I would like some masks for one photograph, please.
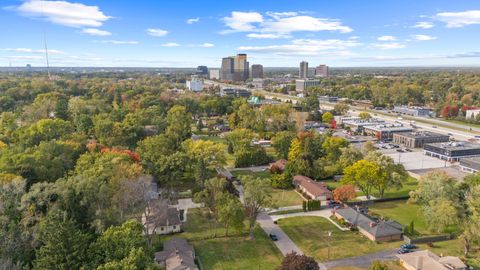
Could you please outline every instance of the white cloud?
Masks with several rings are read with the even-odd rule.
[[[90,6],[79,3],[73,3],[64,1],[29,0],[24,2],[19,6],[14,8],[14,10],[27,17],[39,18],[44,19],[53,23],[73,27],[98,27],[112,17],[106,15],[100,10],[98,6]]]
[[[253,52],[258,53],[271,53],[279,55],[320,55],[326,53],[330,53],[335,52],[345,54],[349,52],[345,52],[348,48],[355,47],[361,44],[354,40],[346,40],[330,39],[326,40],[304,39],[297,39],[288,44],[281,45],[259,46],[243,46],[238,48],[239,51]]]
[[[216,46],[212,43],[203,43],[201,46],[205,48],[208,48]]]
[[[421,41],[427,41],[434,40],[437,38],[432,36],[420,34],[419,35],[415,35],[411,36],[416,40]]]
[[[407,47],[406,46],[406,45],[401,43],[395,42],[390,42],[388,43],[378,43],[370,44],[374,47],[381,50],[399,49]]]
[[[166,47],[178,47],[182,45],[179,44],[174,42],[171,42],[167,43],[161,44],[161,46]]]
[[[223,31],[223,33],[240,32],[249,31],[254,31],[256,27],[253,23],[259,23],[263,22],[263,17],[260,13],[256,12],[245,12],[233,11],[230,17],[224,17],[223,20],[226,26],[231,29]]]
[[[36,50],[28,48],[3,48],[5,49],[0,49],[0,51],[23,53],[42,54],[46,53],[44,49],[40,49]],[[60,54],[65,54],[65,52],[59,50],[49,49],[48,50],[49,54],[57,54],[62,55]]]
[[[250,38],[263,39],[272,39],[287,38],[292,37],[289,35],[273,33],[250,33],[246,36]]]
[[[82,29],[82,33],[89,34],[87,35],[100,36],[109,36],[112,34],[108,31],[94,28],[84,28],[86,29]]]
[[[168,31],[162,29],[154,28],[151,28],[147,29],[147,34],[151,36],[160,37],[162,37],[168,34]]]
[[[187,24],[191,24],[198,23],[200,20],[200,18],[198,17],[194,18],[191,18],[186,21]]]
[[[430,22],[429,22],[421,21],[423,22],[418,22],[412,27],[415,28],[429,29],[434,27],[434,24]]]
[[[385,35],[386,36],[381,36],[377,38],[377,40],[382,41],[394,41],[397,39],[393,36]]]
[[[329,31],[334,31],[342,33],[348,33],[353,31],[350,27],[344,26],[340,20],[325,18],[318,18],[300,14],[296,12],[267,12],[265,16],[257,12],[245,12],[233,11],[230,17],[224,17],[223,20],[227,29],[220,33],[250,32],[249,37],[254,38],[269,38],[290,37],[290,33],[304,31],[308,32]]]
[[[435,17],[437,19],[440,21],[444,22],[448,28],[456,28],[474,24],[480,24],[480,10],[467,10],[469,11],[457,12],[447,12],[437,13]]]
[[[106,44],[123,45],[134,45],[139,44],[139,42],[134,40],[102,40],[98,42],[101,43]]]

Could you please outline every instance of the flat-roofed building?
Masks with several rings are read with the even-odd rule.
[[[260,79],[264,77],[263,70],[263,66],[259,64],[253,64],[251,67],[251,76],[253,79],[260,78]]]
[[[471,110],[466,110],[465,115],[466,113],[465,118],[468,119],[474,119],[472,120],[476,119],[476,118],[480,113],[480,109],[469,109]]]
[[[220,78],[220,70],[218,69],[210,69],[209,72],[209,78],[212,80],[216,80],[214,79],[219,80]]]
[[[401,144],[408,148],[422,148],[427,143],[449,142],[450,136],[441,134],[424,131],[425,132],[405,132],[397,133],[393,134],[393,143]]]
[[[222,61],[220,75],[220,80],[225,81],[233,81],[234,67],[234,57],[224,57],[226,58],[222,58]]]
[[[435,157],[452,162],[458,161],[462,158],[473,157],[480,156],[480,144],[473,143],[467,142],[450,142],[446,143],[432,143],[424,145],[424,154],[430,156]]]
[[[300,61],[299,73],[299,77],[300,79],[304,79],[308,78],[309,73],[308,70],[308,62],[304,61],[302,61],[301,63]]]
[[[393,112],[412,116],[417,116],[415,117],[421,116],[426,117],[424,116],[429,116],[432,114],[432,110],[428,108],[421,107],[415,106],[394,106]]]
[[[373,136],[377,138],[379,140],[386,141],[390,141],[393,139],[393,135],[396,133],[406,132],[410,132],[414,130],[410,127],[407,127],[397,123],[391,124],[383,124],[372,126],[368,126],[364,128],[364,133],[367,135]]]
[[[295,90],[298,91],[302,92],[306,90],[307,90],[308,87],[312,87],[320,85],[320,81],[318,80],[299,79],[298,79],[296,81],[296,86]]]
[[[326,65],[321,64],[323,65],[318,65],[315,69],[315,77],[328,77],[329,73],[329,67]]]
[[[459,164],[462,171],[470,173],[476,173],[480,171],[480,157],[474,157],[470,158],[461,158],[460,160],[460,164]]]
[[[345,126],[350,128],[353,132],[357,132],[360,133],[364,132],[365,127],[371,126],[375,126],[380,124],[384,124],[385,122],[384,120],[375,118],[366,119],[362,119],[358,117],[351,117],[351,119],[346,118],[345,120],[342,120],[342,124]]]
[[[318,98],[320,102],[324,101],[322,102],[334,103],[338,102],[338,97],[334,96],[321,96]]]

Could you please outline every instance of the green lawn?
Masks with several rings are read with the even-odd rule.
[[[280,207],[299,205],[301,205],[303,201],[303,198],[296,191],[292,189],[290,190],[272,189],[272,198],[275,204],[275,206]]]
[[[429,234],[428,227],[420,206],[416,204],[408,204],[403,199],[402,201],[398,201],[375,203],[369,207],[370,211],[375,214],[383,217],[392,219],[404,225],[409,225],[413,220],[415,229],[418,233],[423,234]]]
[[[262,269],[273,270],[280,265],[282,259],[282,255],[261,228],[257,227],[255,230],[255,240],[249,240],[246,229],[240,232],[232,231],[228,233],[231,236],[225,237],[225,230],[219,225],[212,222],[201,214],[202,209],[191,209],[188,213],[187,222],[183,228],[184,232],[174,236],[186,238],[195,248],[196,253],[199,257],[205,269],[221,270],[234,269],[242,270],[253,269]],[[161,250],[161,242],[173,236],[161,236],[156,242],[156,250]],[[217,238],[212,238],[216,231]]]
[[[285,232],[300,248],[306,255],[311,256],[320,261],[325,261],[363,255],[389,249],[397,248],[402,242],[394,242],[378,244],[367,239],[357,232],[345,231],[341,231],[326,219],[321,217],[297,217],[278,220],[278,224]],[[327,235],[330,230],[332,233],[332,238],[330,242],[330,255],[328,258],[328,239]]]
[[[382,263],[386,264],[389,270],[403,270],[406,268],[401,267],[397,261],[385,261]],[[369,268],[363,268],[351,266],[347,266],[349,267],[338,267],[332,268],[329,270],[366,270]]]
[[[267,169],[266,171],[253,172],[249,170],[242,170],[238,171],[234,171],[231,173],[235,176],[240,179],[243,176],[250,176],[257,177],[268,180],[269,182],[270,178],[270,173]]]

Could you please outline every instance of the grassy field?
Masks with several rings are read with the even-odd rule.
[[[394,201],[392,202],[388,202],[376,203],[369,207],[369,210],[375,214],[383,217],[392,219],[404,225],[409,225],[413,220],[415,229],[419,234],[429,234],[428,227],[420,206],[415,204],[407,204],[406,201]]]
[[[249,240],[247,230],[229,232],[229,236],[225,238],[225,231],[219,224],[215,224],[209,219],[203,216],[200,209],[191,209],[188,213],[187,223],[183,227],[184,232],[174,236],[186,238],[195,248],[196,253],[199,257],[205,269],[222,270],[232,269],[237,270],[262,269],[273,270],[280,265],[282,259],[282,255],[261,228],[255,228],[255,240]],[[162,242],[173,236],[160,236],[155,242],[156,250],[161,250]],[[212,238],[216,232],[217,238]]]
[[[297,217],[278,220],[278,224],[285,232],[300,248],[306,255],[311,256],[320,261],[325,261],[363,255],[389,249],[397,248],[402,242],[395,242],[378,244],[367,239],[357,232],[345,231],[341,231],[326,219],[321,217]],[[331,230],[332,234],[330,245],[330,256],[328,256],[329,244],[327,233]]]
[[[399,264],[397,261],[384,261],[384,264],[387,265],[388,269],[391,270],[403,270],[405,269],[401,266]],[[363,268],[351,266],[347,267],[338,267],[332,268],[329,270],[366,270],[369,268]]]

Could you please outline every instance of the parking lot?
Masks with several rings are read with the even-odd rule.
[[[453,165],[452,163],[432,157],[424,155],[423,149],[414,149],[407,151],[406,152],[405,148],[401,147],[397,148],[385,149],[381,148],[378,150],[386,155],[390,156],[396,163],[400,163],[404,165],[405,169],[410,171],[415,170],[423,170],[449,167]]]

